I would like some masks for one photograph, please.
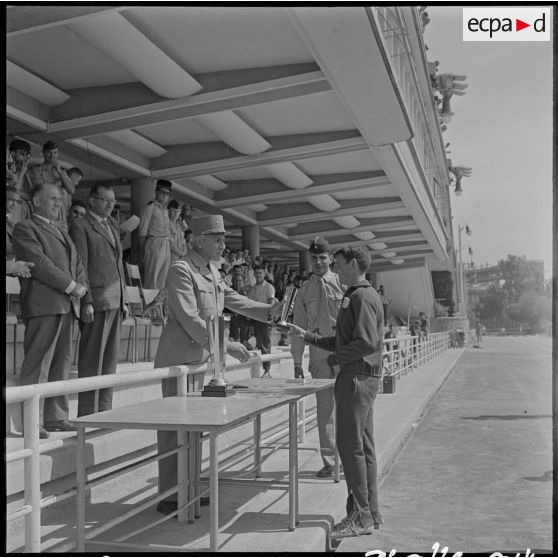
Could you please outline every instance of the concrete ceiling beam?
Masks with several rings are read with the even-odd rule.
[[[289,238],[294,240],[299,239],[304,239],[318,235],[329,236],[336,236],[357,232],[391,230],[398,229],[396,227],[414,225],[413,219],[409,216],[403,217],[360,218],[361,225],[350,229],[346,229],[339,227],[336,223],[332,222],[328,225],[325,221],[307,223],[301,224],[290,230]]]
[[[270,204],[275,203],[283,203],[289,201],[304,200],[310,196],[324,194],[334,194],[340,191],[346,192],[383,186],[390,183],[382,170],[362,173],[348,173],[340,175],[325,175],[311,176],[312,185],[300,190],[286,189],[275,180],[257,180],[229,181],[227,189],[216,194],[216,206],[221,207],[232,207],[260,203]]]
[[[56,110],[50,128],[52,132],[65,137],[79,137],[100,134],[116,130],[136,128],[164,122],[209,115],[222,111],[240,109],[255,105],[304,96],[330,90],[330,86],[322,72],[312,71],[273,79],[259,75],[261,81],[232,87],[227,87],[173,100],[147,101],[135,106],[119,107],[112,111],[107,104],[121,102],[124,97],[119,92],[126,91],[132,87],[128,84],[113,87],[110,95],[106,95],[106,88],[97,88],[93,91],[74,92],[70,91],[74,99]],[[93,106],[89,114],[84,114],[84,106]],[[80,102],[80,96],[87,97],[87,103]],[[145,91],[138,91],[145,98],[149,96]]]
[[[244,156],[238,156],[233,150],[222,144],[214,143],[168,147],[168,153],[160,158],[153,161],[153,176],[158,177],[192,177],[258,167],[280,162],[290,162],[302,159],[367,150],[367,144],[358,134],[341,132],[336,134],[310,134],[303,136],[289,136],[291,147],[288,141],[282,141],[277,138],[265,138],[274,146],[269,151],[259,154]],[[186,163],[182,161],[191,161]]]
[[[36,4],[28,6],[9,6],[6,15],[6,34],[8,39],[21,35],[46,29],[68,24],[77,20],[81,20],[104,13],[115,12],[125,9],[125,6],[114,7],[102,6],[74,6],[66,4],[58,6]]]
[[[404,209],[404,204],[397,198],[378,198],[371,204],[362,206],[362,200],[355,200],[343,201],[341,208],[330,212],[325,213],[316,211],[310,204],[294,204],[277,205],[259,214],[259,223],[264,226],[288,224],[293,223],[306,223],[314,221],[318,221],[329,220],[335,217],[350,215],[361,212],[364,213],[369,213],[373,211],[380,211],[396,209]]]

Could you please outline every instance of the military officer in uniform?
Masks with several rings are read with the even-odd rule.
[[[331,250],[329,243],[318,235],[309,246],[313,274],[309,280],[302,285],[295,299],[293,324],[317,334],[327,336],[334,335],[336,319],[342,301],[344,290],[338,275],[330,270]],[[332,476],[335,454],[334,423],[333,417],[334,399],[332,390],[325,390],[316,393],[318,429],[323,466],[316,475],[323,478]],[[328,353],[319,347],[309,346],[309,368],[312,378],[335,379],[334,371],[327,361]],[[302,362],[305,345],[304,339],[294,336],[291,340],[291,353],[293,357],[295,377],[304,377]]]
[[[224,306],[235,312],[262,322],[269,322],[272,316],[280,315],[282,303],[269,304],[253,301],[237,293],[226,284],[211,261],[218,260],[225,247],[225,230],[222,215],[210,215],[192,219],[193,247],[184,258],[175,262],[170,268],[166,282],[169,311],[168,321],[162,331],[154,364],[155,368],[187,364],[203,364],[210,357],[205,317],[222,315]],[[177,455],[159,460],[159,493],[163,492],[177,484]],[[177,438],[175,431],[158,431],[159,453],[176,448]],[[235,341],[228,344],[227,353],[244,363],[250,356],[245,347]],[[177,510],[176,492],[158,504],[157,511],[166,515]],[[176,378],[163,380],[163,397],[177,395]]]
[[[152,289],[164,289],[165,281],[171,261],[170,242],[169,238],[170,234],[169,220],[167,205],[172,187],[170,181],[159,179],[156,186],[155,199],[148,203],[142,210],[138,232],[139,237],[141,254],[144,266],[144,287]]]

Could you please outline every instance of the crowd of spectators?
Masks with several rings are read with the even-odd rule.
[[[72,344],[70,326],[77,317],[82,336],[79,350],[78,375],[83,376],[115,372],[122,321],[128,314],[123,263],[131,260],[131,232],[137,228],[140,252],[138,261],[144,288],[159,289],[163,299],[165,282],[170,265],[192,250],[191,207],[172,198],[172,184],[164,179],[157,180],[154,199],[144,207],[139,218],[121,212],[112,187],[96,184],[91,188],[88,200],[72,199],[83,176],[81,169],[63,167],[58,160],[58,146],[50,140],[42,147],[42,163],[30,164],[31,147],[26,141],[14,139],[7,150],[6,208],[6,273],[20,277],[21,287],[20,302],[25,332],[22,377],[26,383],[69,378],[70,348]],[[226,246],[219,260],[213,262],[226,283],[239,293],[259,302],[281,301],[287,288],[292,286],[298,289],[312,277],[312,271],[286,263],[271,262],[245,248],[237,250]],[[265,355],[271,351],[270,326],[233,315],[230,336],[250,350],[257,348]],[[47,437],[47,430],[68,430],[66,399],[46,403],[41,437]],[[88,414],[96,409],[107,410],[111,405],[111,393],[82,394],[79,414]],[[392,300],[382,285],[378,287],[386,319],[386,338],[397,336],[393,323],[388,325],[388,307]],[[427,335],[427,320],[423,314],[411,326],[408,332],[422,339]],[[287,334],[282,331],[279,345],[288,345]],[[269,375],[269,363],[264,363],[264,375]],[[257,347],[249,343],[253,334]]]

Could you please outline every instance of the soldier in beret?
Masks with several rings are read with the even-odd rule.
[[[169,216],[167,210],[167,203],[171,194],[172,186],[168,180],[159,179],[156,186],[155,198],[142,209],[138,231],[141,255],[144,266],[143,272],[144,276],[143,284],[146,288],[163,290],[166,278],[171,261]]]
[[[311,258],[313,274],[307,282],[302,285],[295,300],[293,324],[319,335],[334,336],[336,319],[343,296],[344,290],[337,274],[330,270],[331,250],[329,243],[318,235],[309,246]],[[332,390],[325,390],[316,393],[317,405],[317,418],[321,453],[324,466],[317,474],[318,478],[332,476],[335,452],[334,425],[333,419],[334,399]],[[333,369],[327,362],[327,352],[315,346],[310,346],[309,370],[312,378],[332,379],[336,376]],[[293,336],[291,342],[291,352],[294,362],[295,377],[304,377],[302,362],[305,345],[304,339]]]
[[[185,256],[170,267],[166,281],[169,311],[168,321],[162,331],[154,364],[155,368],[188,364],[203,364],[209,357],[208,335],[205,320],[206,316],[220,316],[225,307],[239,314],[267,323],[274,316],[280,315],[282,303],[268,304],[251,300],[237,293],[227,285],[217,269],[211,262],[219,259],[225,247],[225,230],[222,215],[210,215],[192,219],[193,247]],[[177,456],[173,455],[159,461],[159,493],[163,492],[177,484]],[[176,448],[177,436],[175,431],[158,431],[159,453]],[[241,343],[230,342],[227,348],[228,354],[244,363],[251,355]],[[158,503],[157,511],[166,515],[177,510],[176,493]],[[177,392],[176,378],[163,380],[163,397],[175,396]]]

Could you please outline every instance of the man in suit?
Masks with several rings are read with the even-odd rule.
[[[267,304],[250,300],[228,287],[211,261],[218,260],[225,247],[225,230],[222,215],[211,215],[192,219],[191,227],[194,237],[194,247],[186,256],[172,265],[167,276],[166,285],[169,307],[169,319],[162,332],[155,359],[155,368],[187,364],[203,364],[210,357],[205,317],[222,315],[224,306],[235,312],[266,323],[275,315],[280,315],[282,303]],[[163,492],[177,484],[177,455],[159,460],[159,493]],[[177,438],[175,431],[158,431],[159,453],[176,448]],[[250,356],[245,347],[237,342],[230,342],[227,349],[227,353],[244,363]],[[176,492],[158,504],[157,511],[166,515],[177,510]],[[175,396],[177,392],[176,378],[163,380],[163,397]]]
[[[90,208],[85,217],[72,222],[70,232],[87,274],[87,293],[82,300],[80,316],[80,336],[78,363],[78,378],[115,373],[118,362],[122,316],[126,318],[128,314],[122,258],[122,250],[117,226],[110,216],[115,202],[115,196],[112,188],[102,185],[94,185],[90,191],[89,202]],[[112,387],[96,391],[82,392],[78,394],[78,417],[99,411],[111,410],[112,406]]]
[[[20,298],[22,315],[25,324],[24,347],[25,354],[19,382],[24,385],[68,379],[71,356],[73,309],[77,316],[76,308],[78,301],[87,292],[85,272],[74,244],[68,234],[52,223],[59,215],[62,201],[59,189],[54,185],[41,183],[34,188],[31,195],[33,210],[32,218],[17,223],[14,228],[13,243],[16,259],[33,263],[30,278],[20,278],[21,290]],[[48,431],[76,430],[68,420],[68,397],[63,395],[45,399],[41,414],[41,423],[44,416],[44,428],[40,426],[40,437],[48,438]]]

